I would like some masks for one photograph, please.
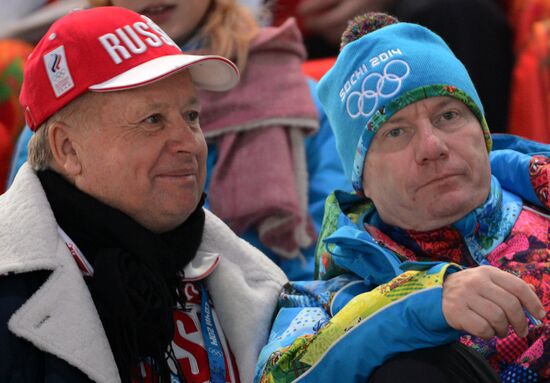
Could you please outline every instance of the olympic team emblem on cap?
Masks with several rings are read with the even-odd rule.
[[[401,90],[403,82],[410,74],[410,67],[408,63],[398,58],[387,63],[384,67],[382,73],[371,73],[365,77],[361,85],[361,91],[354,91],[350,93],[346,102],[346,106],[347,112],[351,118],[355,119],[361,117],[369,118],[378,108],[381,98],[387,99],[394,96]]]
[[[61,55],[57,54],[53,54],[52,57],[52,64],[50,68],[50,70],[53,74],[54,73],[58,72],[61,68]]]
[[[43,57],[48,77],[54,91],[56,97],[60,97],[75,86],[73,79],[69,70],[66,58],[64,46],[62,45],[47,54]]]

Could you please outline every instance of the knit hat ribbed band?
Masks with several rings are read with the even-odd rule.
[[[320,81],[318,89],[319,96],[335,134],[337,149],[347,176],[351,181],[355,190],[361,191],[364,162],[369,145],[380,126],[396,113],[408,105],[426,98],[440,96],[448,96],[458,99],[469,107],[480,122],[486,140],[487,150],[491,149],[492,142],[485,118],[482,104],[466,69],[440,37],[426,28],[415,24],[397,23],[375,30],[348,44],[341,51],[335,64]]]

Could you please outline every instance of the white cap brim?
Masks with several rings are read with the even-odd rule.
[[[229,60],[220,56],[208,55],[204,56],[181,54],[175,54],[161,57],[148,61],[106,81],[89,87],[89,91],[102,92],[121,90],[138,87],[146,85],[162,79],[182,70],[188,69],[196,86],[203,89],[214,91],[224,91],[232,88],[239,82],[239,72],[235,64]]]

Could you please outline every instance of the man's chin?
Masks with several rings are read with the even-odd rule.
[[[434,222],[438,222],[438,227],[434,227],[433,229],[450,225],[454,223],[462,218],[478,207],[481,203],[476,202],[475,199],[464,197],[458,198],[451,196],[442,196],[428,206],[427,210],[428,220],[430,220],[430,216]]]
[[[153,232],[160,233],[171,231],[186,221],[189,217],[196,209],[200,200],[202,193],[195,198],[189,198],[188,194],[186,199],[173,200],[172,203],[165,203],[156,205],[156,208],[152,210],[150,209],[145,216],[139,217],[143,219],[135,219],[145,227]]]

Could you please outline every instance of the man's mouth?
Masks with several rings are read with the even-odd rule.
[[[176,171],[164,172],[158,175],[158,176],[163,177],[181,177],[192,176],[196,175],[196,171],[194,170],[188,169],[190,170],[180,170]]]
[[[459,176],[459,174],[455,173],[450,173],[452,174],[447,174],[440,176],[438,176],[421,185],[417,188],[417,191],[428,186],[442,182],[444,182],[448,180],[453,177]]]

